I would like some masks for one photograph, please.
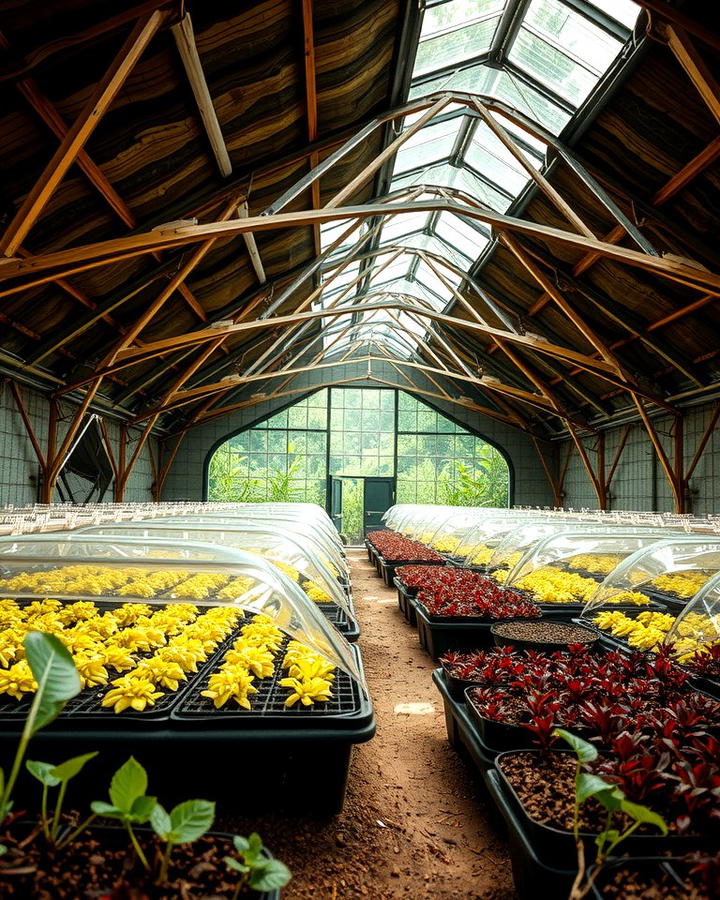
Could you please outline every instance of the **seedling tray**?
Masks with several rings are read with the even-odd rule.
[[[335,628],[350,642],[356,642],[360,635],[360,628],[358,624],[354,619],[349,617],[343,609],[334,603],[317,603],[318,608]]]
[[[513,808],[508,804],[500,786],[500,774],[493,769],[486,773],[485,782],[490,796],[497,806],[507,826],[512,871],[515,888],[520,900],[536,900],[540,890],[542,896],[557,898],[567,897],[576,874],[576,869],[562,868],[558,866],[566,862],[566,858],[555,858],[552,865],[541,859],[525,831]]]
[[[331,700],[305,707],[299,702],[287,708],[285,702],[292,692],[278,683],[288,674],[280,666],[290,638],[286,638],[275,657],[276,662],[274,676],[254,681],[259,692],[250,696],[251,710],[244,709],[232,701],[216,710],[211,699],[201,696],[210,675],[222,660],[217,660],[212,668],[205,668],[198,688],[191,693],[186,693],[172,712],[172,720],[180,727],[194,727],[199,724],[210,729],[240,726],[244,729],[258,728],[263,730],[274,727],[293,730],[331,727],[335,730],[353,731],[368,725],[373,721],[371,703],[363,697],[358,683],[341,669],[335,669]]]
[[[371,702],[363,697],[356,686],[339,690],[337,704],[321,712],[319,706],[310,713],[283,708],[277,716],[269,709],[265,715],[252,712],[204,709],[201,715],[179,718],[176,714],[156,728],[135,727],[121,715],[96,723],[93,728],[78,730],[74,721],[60,719],[33,737],[37,758],[56,761],[94,750],[100,751],[101,778],[98,785],[98,768],[89,765],[73,783],[74,803],[104,798],[111,773],[133,755],[149,770],[152,793],[162,798],[164,804],[173,804],[187,799],[190,776],[194,795],[216,800],[221,815],[268,813],[280,810],[310,816],[334,815],[342,810],[353,745],[370,740],[376,731]],[[19,721],[0,733],[0,752],[6,756],[16,744],[22,725]],[[31,801],[37,796],[36,786],[29,778],[22,781]],[[282,688],[282,704],[290,692]],[[353,647],[359,664],[360,652]]]
[[[496,752],[487,747],[477,733],[469,716],[465,703],[457,701],[451,694],[441,668],[433,671],[432,679],[443,699],[446,728],[449,743],[455,750],[464,750],[483,777],[494,765]]]

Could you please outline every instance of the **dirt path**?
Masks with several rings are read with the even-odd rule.
[[[511,900],[514,896],[506,846],[493,811],[488,809],[469,769],[447,743],[441,700],[431,681],[432,661],[419,647],[416,632],[405,623],[397,609],[395,591],[385,587],[361,550],[350,550],[355,603],[362,630],[361,649],[377,721],[377,737],[354,750],[345,811],[330,822],[266,819],[256,823],[275,853],[289,864],[295,877],[282,896],[288,900],[344,900],[364,896],[377,900],[408,898],[415,900]]]

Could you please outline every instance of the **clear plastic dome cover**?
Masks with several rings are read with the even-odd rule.
[[[583,613],[584,616],[601,612],[604,606],[618,602],[618,594],[654,592],[685,599],[694,596],[713,575],[720,571],[720,539],[695,536],[670,537],[663,535],[628,556],[609,574],[595,592]]]
[[[230,515],[209,512],[205,514],[173,516],[172,522],[194,527],[199,527],[206,524],[212,526],[217,525],[236,526],[246,524],[266,525],[281,528],[307,542],[315,551],[319,559],[337,573],[347,576],[349,569],[341,546],[328,540],[324,533],[290,518],[259,512],[250,516],[246,514]],[[155,521],[152,517],[140,521]]]
[[[537,602],[561,602],[587,603],[598,589],[598,582],[614,571],[623,560],[637,551],[656,543],[662,535],[652,531],[628,531],[618,528],[608,533],[579,529],[549,535],[530,548],[509,573],[506,580],[507,586],[529,591]],[[631,603],[633,598],[619,597],[612,601],[616,603],[626,600]]]
[[[674,624],[666,636],[665,643],[672,646],[680,662],[686,661],[698,653],[702,653],[711,647],[720,643],[720,572],[708,580],[676,618]]]
[[[586,516],[576,518],[568,517],[538,518],[513,527],[501,535],[501,539],[489,542],[495,547],[488,564],[488,570],[505,569],[510,570],[520,562],[524,555],[543,539],[552,535],[578,531],[588,533],[588,522]],[[592,533],[597,534],[630,533],[658,533],[658,529],[643,525],[631,526],[599,522],[592,524]],[[605,569],[611,560],[597,560],[599,570]],[[592,560],[585,560],[586,570],[592,572],[594,567]],[[579,561],[570,559],[570,563]],[[601,570],[592,574],[601,574]]]
[[[71,540],[68,535],[33,535],[20,538],[0,538],[0,596],[8,598],[56,598],[64,602],[89,601],[96,603],[140,603],[159,607],[182,603],[200,607],[234,607],[248,613],[268,616],[287,635],[316,651],[364,685],[364,681],[349,643],[335,629],[301,589],[270,562],[254,554],[210,544],[97,536]]]
[[[161,539],[177,541],[206,542],[261,555],[271,561],[292,580],[300,584],[305,593],[316,602],[334,602],[351,616],[347,597],[337,578],[336,569],[321,561],[307,541],[284,529],[269,526],[239,522],[225,525],[208,523],[200,524],[184,524],[173,520],[159,519],[140,522],[121,522],[116,524],[85,527],[69,535],[70,539],[91,535]]]

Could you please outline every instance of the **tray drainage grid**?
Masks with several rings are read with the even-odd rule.
[[[174,718],[203,719],[215,721],[219,718],[247,719],[277,717],[284,719],[319,719],[334,716],[345,716],[357,713],[361,708],[362,702],[358,686],[354,679],[342,670],[336,668],[330,700],[326,702],[304,707],[299,701],[290,709],[284,705],[291,692],[288,688],[279,686],[279,681],[287,675],[281,665],[290,638],[286,638],[277,653],[274,675],[264,679],[256,679],[252,685],[258,689],[258,693],[250,695],[251,710],[244,709],[232,701],[219,709],[215,708],[211,699],[202,696],[200,692],[206,688],[210,672],[206,674],[192,692],[185,694],[174,712]]]
[[[349,625],[349,620],[347,615],[343,609],[334,603],[320,603],[316,605],[332,625],[339,629],[347,628]]]

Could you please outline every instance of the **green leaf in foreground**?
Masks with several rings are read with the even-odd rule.
[[[71,655],[61,640],[54,636],[40,632],[30,632],[23,642],[28,663],[38,686],[35,702],[28,717],[27,725],[30,736],[55,719],[66,703],[81,691],[81,681]]]

